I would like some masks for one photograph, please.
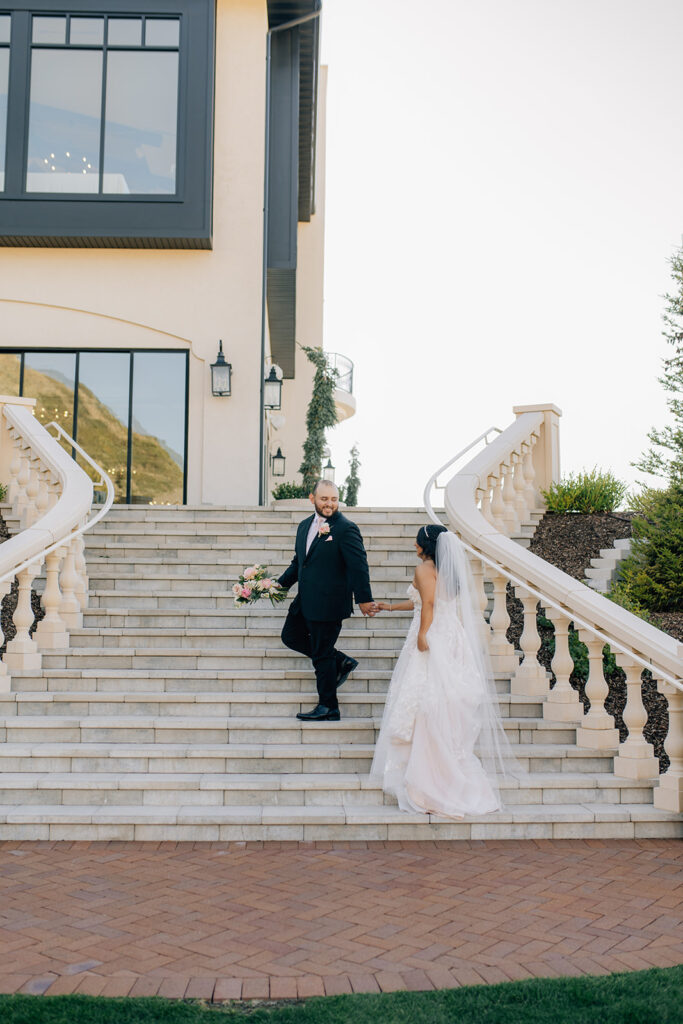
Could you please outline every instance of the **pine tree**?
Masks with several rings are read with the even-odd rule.
[[[677,286],[676,293],[664,295],[667,304],[663,318],[665,329],[662,333],[674,350],[674,354],[663,361],[664,373],[658,380],[671,397],[667,397],[667,406],[674,422],[660,429],[654,428],[647,434],[652,447],[647,450],[638,462],[632,463],[635,467],[649,473],[666,478],[672,483],[683,481],[683,248],[671,258],[672,276]]]
[[[346,478],[343,489],[345,504],[349,507],[355,507],[358,503],[358,495],[360,484],[360,479],[358,475],[358,470],[360,465],[358,447],[356,442],[351,449],[351,459],[349,469],[349,473]]]

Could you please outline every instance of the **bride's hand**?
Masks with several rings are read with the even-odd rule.
[[[417,642],[418,651],[425,652],[429,650],[429,645],[426,638],[426,632],[419,631],[418,635]]]
[[[379,611],[391,611],[391,604],[388,602],[380,601],[376,603]]]

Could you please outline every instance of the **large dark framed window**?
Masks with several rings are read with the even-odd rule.
[[[56,8],[54,0],[15,0],[12,9],[0,10],[0,245],[41,245],[209,248],[211,243],[214,50],[215,16],[213,0],[137,0],[134,12],[125,0],[74,0],[74,7]]]
[[[42,423],[57,421],[105,470],[114,481],[116,502],[143,504],[181,504],[187,501],[188,402],[189,352],[185,350],[35,349],[4,349],[0,354],[0,393],[36,398],[35,416]]]

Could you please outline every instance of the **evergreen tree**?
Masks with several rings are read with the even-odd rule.
[[[321,476],[323,453],[325,445],[325,430],[335,425],[338,420],[334,394],[338,372],[329,366],[326,356],[321,348],[302,347],[311,363],[316,367],[313,386],[313,391],[307,412],[306,422],[308,433],[303,450],[303,459],[299,471],[302,475],[306,493],[310,493]]]
[[[360,484],[360,479],[358,475],[358,470],[360,465],[358,447],[356,442],[351,449],[351,458],[349,470],[343,489],[345,504],[349,507],[355,507],[358,503],[358,495]]]
[[[650,611],[672,612],[683,611],[683,481],[677,481],[664,490],[647,489],[633,500],[633,507],[637,514],[633,519],[633,537],[631,553],[619,567],[619,579],[613,595],[617,602],[628,607],[634,604]]]
[[[667,303],[663,319],[665,329],[662,333],[673,348],[673,355],[663,361],[664,372],[659,381],[668,393],[667,406],[672,418],[672,423],[660,429],[654,428],[647,435],[652,445],[634,466],[648,473],[668,479],[671,483],[683,481],[683,248],[671,258],[672,276],[677,287],[676,293],[664,295]]]

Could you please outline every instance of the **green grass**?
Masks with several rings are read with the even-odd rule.
[[[154,998],[108,999],[84,996],[0,996],[0,1021],[4,1024],[681,1024],[683,1020],[683,966],[595,977],[547,979],[428,992],[329,997],[286,1006],[242,1005],[213,1006]]]

